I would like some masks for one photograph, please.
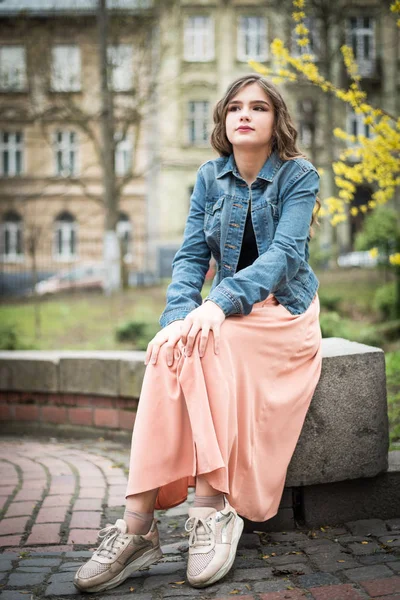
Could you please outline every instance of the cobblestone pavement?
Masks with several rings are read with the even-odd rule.
[[[129,448],[125,445],[100,439],[93,441],[59,441],[55,439],[4,438],[0,444],[0,499],[2,510],[0,526],[0,558],[1,600],[65,599],[83,597],[72,585],[73,573],[90,555],[96,543],[98,529],[122,515],[126,482],[126,468],[129,458]],[[89,595],[94,600],[113,599],[124,600],[158,600],[178,597],[226,600],[237,595],[243,600],[357,600],[371,598],[378,600],[400,600],[400,506],[399,518],[384,522],[376,519],[327,526],[316,530],[299,529],[295,531],[265,534],[247,533],[242,536],[233,568],[224,580],[204,590],[194,590],[185,581],[187,538],[183,532],[188,507],[187,503],[173,509],[158,512],[164,558],[157,564],[131,578],[111,592]]]

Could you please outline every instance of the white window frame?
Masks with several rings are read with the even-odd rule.
[[[0,224],[1,240],[1,247],[0,254],[2,262],[24,262],[23,239],[23,226],[22,217],[17,220],[7,220],[7,218]],[[6,236],[8,232],[11,251],[6,253]],[[20,251],[18,253],[18,245]],[[19,239],[19,245],[18,242],[18,237]]]
[[[0,130],[0,177],[17,177],[23,175],[25,171],[24,157],[24,135],[23,131],[14,131]],[[4,157],[5,153],[8,153],[8,171],[6,174],[4,167]],[[5,135],[8,135],[8,141],[4,140]],[[19,162],[20,170],[17,169]],[[21,137],[18,141],[17,136]],[[18,156],[21,158],[18,160]]]
[[[187,136],[188,144],[192,146],[207,146],[209,143],[209,132],[210,110],[210,102],[207,100],[189,100],[187,106],[188,121],[187,128]]]
[[[70,221],[57,218],[54,224],[53,251],[53,255],[54,259],[60,262],[67,262],[78,258],[77,248],[78,238],[78,226],[76,220]],[[59,240],[59,235],[61,235],[61,251],[60,253]],[[72,246],[72,252],[71,249],[71,244]]]
[[[127,133],[122,140],[120,132],[115,132],[114,136],[115,144],[115,175],[122,177],[126,175],[132,171],[133,145],[132,133]]]
[[[81,56],[80,47],[76,45],[59,44],[52,47],[51,58],[52,62],[51,67],[51,90],[57,92],[77,92],[81,91]]]
[[[109,88],[116,92],[123,92],[133,90],[133,48],[131,44],[119,44],[117,45],[110,45],[107,49],[107,56],[109,71]]]
[[[375,19],[371,16],[355,16],[347,19],[346,33],[347,43],[353,50],[358,67],[358,71],[361,76],[366,76],[371,75],[375,71],[376,61]],[[364,56],[367,46],[366,41],[367,37],[369,40],[369,51],[370,55],[367,59]],[[364,19],[369,19],[370,24],[369,28],[364,26]],[[355,21],[355,28],[352,28],[352,21]]]
[[[237,30],[237,61],[246,62],[251,59],[263,61],[268,59],[268,40],[267,35],[268,23],[267,18],[261,16],[247,15],[241,15],[238,17]]]
[[[297,43],[298,38],[302,36],[297,35],[294,29],[292,31],[291,38],[292,56],[299,57],[305,54],[311,55],[313,61],[318,60],[319,55],[320,53],[321,43],[318,20],[314,17],[306,17],[303,21],[304,25],[309,31],[307,36],[310,41],[310,44],[306,46],[299,46]]]
[[[185,18],[184,25],[184,60],[190,62],[208,62],[214,60],[215,56],[214,23],[213,17],[209,15],[190,15]]]
[[[24,46],[16,45],[0,45],[0,91],[25,91],[27,86],[26,65],[26,51]]]
[[[56,130],[53,135],[54,161],[54,174],[58,177],[77,177],[80,171],[79,166],[79,140],[77,132],[73,130]],[[62,169],[59,168],[59,156],[61,159]],[[74,140],[71,139],[71,134],[74,134]],[[58,139],[59,134],[61,134],[61,140]]]

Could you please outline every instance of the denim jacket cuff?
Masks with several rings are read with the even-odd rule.
[[[241,303],[238,299],[232,296],[228,290],[221,289],[218,285],[205,299],[212,301],[220,307],[223,311],[226,316],[234,314],[243,314]]]
[[[179,320],[183,320],[193,309],[175,309],[166,312],[162,314],[159,320],[159,325],[163,328],[175,321]]]

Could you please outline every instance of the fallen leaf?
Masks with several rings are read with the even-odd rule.
[[[368,541],[362,541],[361,544],[365,545],[369,543]]]
[[[391,540],[387,540],[387,543],[390,543],[394,541],[392,538]]]
[[[230,592],[229,593],[230,595],[234,595],[240,593],[240,590],[236,589],[235,589]]]
[[[129,590],[129,592],[134,592],[135,590],[135,588],[134,587],[130,587]]]
[[[270,555],[263,555],[262,557],[263,559],[267,559],[270,558]]]
[[[172,582],[173,584],[178,585],[182,585],[186,582],[184,581],[175,581],[177,582]]]
[[[345,563],[345,560],[337,560],[338,563]]]
[[[324,527],[320,527],[320,529],[323,533],[324,532],[326,531]]]
[[[245,584],[245,587],[249,590],[251,590],[251,588],[250,584]]]

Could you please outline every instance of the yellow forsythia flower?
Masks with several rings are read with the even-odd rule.
[[[369,250],[369,254],[371,257],[372,258],[376,258],[379,254],[378,248],[375,247]]]
[[[400,266],[400,253],[398,252],[394,254],[389,256],[389,261],[391,265],[396,266]]]

